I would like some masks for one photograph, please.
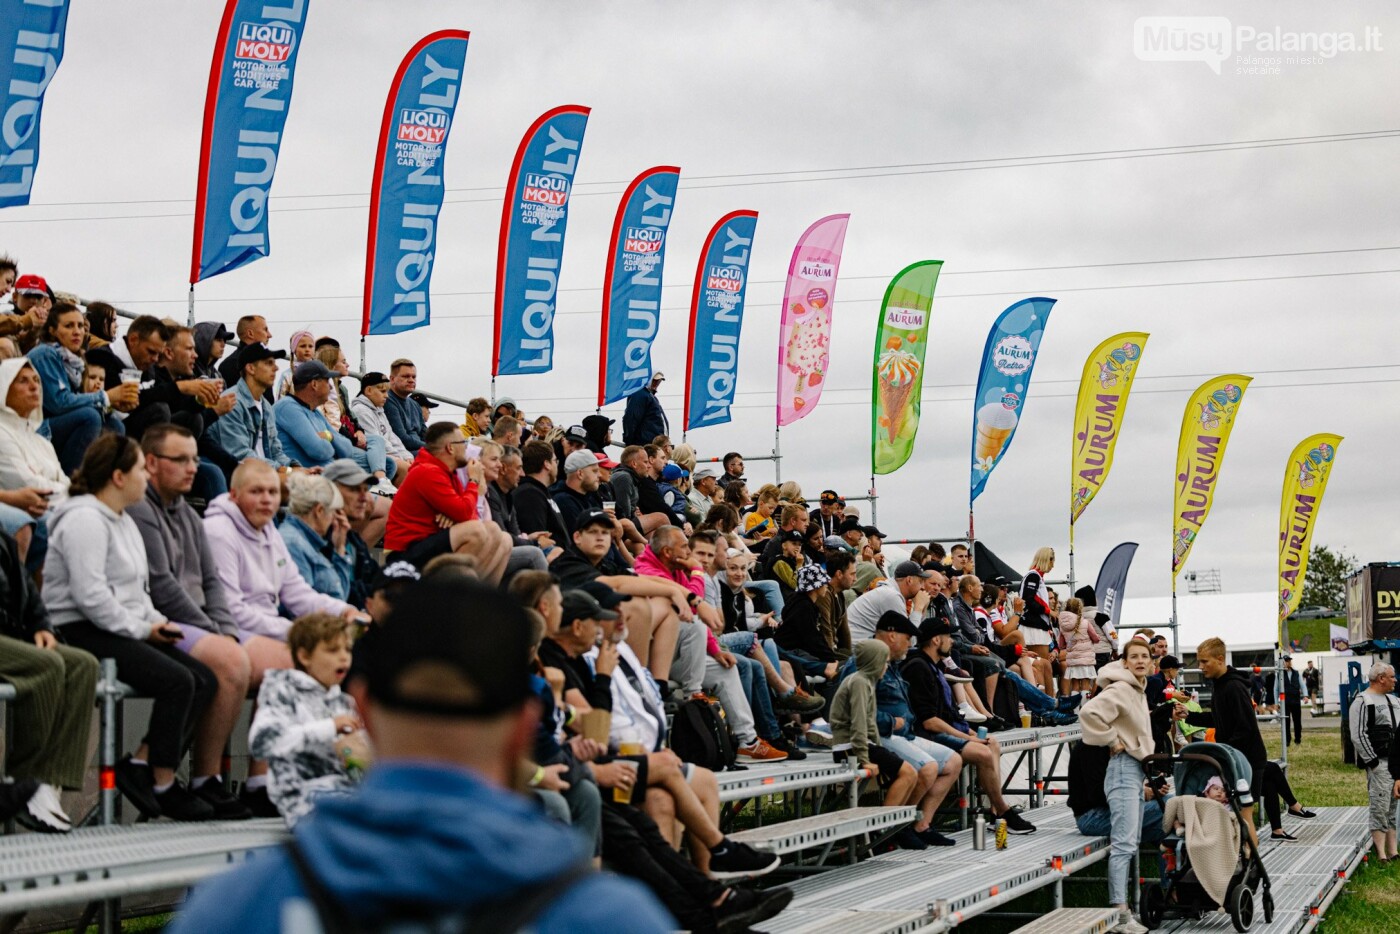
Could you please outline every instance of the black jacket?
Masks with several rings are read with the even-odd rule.
[[[1213,680],[1212,710],[1189,713],[1185,721],[1191,725],[1214,728],[1216,741],[1233,747],[1243,754],[1254,769],[1261,768],[1267,759],[1267,755],[1251,698],[1250,680],[1248,676],[1230,666],[1219,679]]]
[[[0,634],[32,644],[34,634],[39,631],[53,631],[46,608],[31,577],[25,570],[19,555],[18,547],[13,538],[4,532],[0,532]]]
[[[800,651],[825,663],[841,661],[823,636],[820,611],[812,599],[805,594],[793,596],[786,601],[782,615],[782,625],[776,629],[774,641],[781,647],[793,651]]]
[[[611,675],[594,673],[583,658],[572,658],[553,638],[546,638],[541,642],[538,652],[540,660],[543,664],[560,670],[565,675],[565,689],[574,688],[579,690],[592,708],[602,710],[612,710]]]
[[[487,485],[487,495],[492,521],[499,527],[511,535],[515,545],[520,546],[531,544],[530,540],[524,535],[518,522],[514,505],[512,499],[494,483]],[[561,546],[568,542],[559,542]]]
[[[1076,817],[1097,808],[1107,808],[1108,804],[1104,788],[1104,779],[1110,755],[1108,746],[1090,746],[1079,740],[1071,746],[1067,776],[1069,793],[1068,805]]]
[[[557,504],[550,496],[547,488],[533,477],[523,476],[519,484],[511,494],[514,515],[518,527],[525,533],[541,531],[547,531],[557,544],[567,548],[571,542],[569,531]]]
[[[623,442],[627,445],[644,445],[652,443],[655,438],[669,433],[668,421],[658,397],[649,387],[644,387],[628,396],[623,418]]]
[[[910,653],[901,666],[900,672],[908,685],[909,700],[915,721],[913,725],[916,735],[930,739],[937,734],[927,729],[923,724],[929,719],[936,717],[955,728],[967,732],[969,728],[952,698],[951,691],[944,691],[947,686],[935,662],[921,649]]]

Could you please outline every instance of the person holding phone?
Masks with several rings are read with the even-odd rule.
[[[166,816],[181,821],[207,820],[215,816],[211,805],[181,784],[174,775],[193,727],[217,691],[217,679],[206,665],[175,648],[184,631],[155,609],[149,594],[147,557],[140,531],[126,509],[143,500],[148,483],[141,445],[125,435],[103,434],[88,449],[70,487],[71,497],[55,509],[50,522],[50,547],[45,566],[44,596],[52,622],[67,644],[116,661],[118,678],[154,701],[148,730],[135,754],[124,758],[115,769],[117,786],[146,817]]]

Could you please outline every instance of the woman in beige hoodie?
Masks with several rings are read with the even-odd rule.
[[[1110,903],[1121,910],[1120,922],[1110,930],[1127,934],[1144,934],[1148,929],[1134,919],[1128,906],[1127,887],[1132,858],[1140,843],[1144,776],[1141,760],[1155,751],[1144,687],[1151,668],[1151,652],[1145,640],[1135,638],[1126,644],[1123,659],[1105,665],[1098,675],[1099,692],[1083,704],[1079,712],[1084,742],[1089,745],[1109,747],[1110,757],[1104,780],[1104,789],[1111,815],[1110,851],[1108,881]]]

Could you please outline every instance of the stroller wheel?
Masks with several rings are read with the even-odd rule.
[[[1141,923],[1150,930],[1159,927],[1163,919],[1164,915],[1166,896],[1160,884],[1154,881],[1149,881],[1143,884],[1140,901],[1139,912]]]
[[[1227,904],[1235,930],[1241,934],[1249,931],[1253,923],[1255,909],[1253,892],[1246,884],[1237,884],[1231,891],[1227,898]]]
[[[1266,889],[1262,896],[1262,904],[1266,923],[1272,923],[1274,919],[1274,902],[1271,893]]]

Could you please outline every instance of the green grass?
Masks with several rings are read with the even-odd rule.
[[[1339,625],[1345,627],[1346,623],[1345,617],[1338,618],[1309,620],[1289,620],[1288,625],[1290,640],[1299,642],[1304,652],[1325,652],[1330,650],[1329,625]]]

